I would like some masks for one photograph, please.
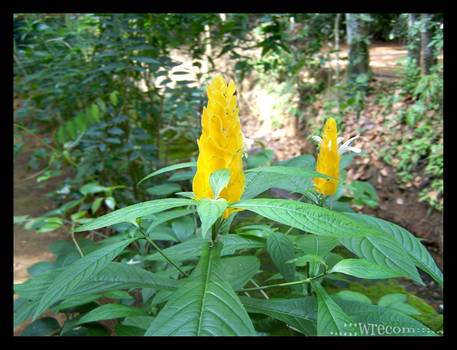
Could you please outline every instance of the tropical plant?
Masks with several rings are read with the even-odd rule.
[[[322,138],[317,138],[321,148],[317,161],[309,154],[270,166],[242,170],[243,137],[239,124],[234,82],[227,85],[223,77],[215,77],[208,87],[208,104],[203,113],[198,161],[178,164],[160,169],[146,176],[144,181],[168,172],[176,176],[179,169],[197,167],[192,192],[178,192],[175,197],[148,200],[121,208],[94,219],[76,217],[73,233],[94,231],[111,226],[114,235],[95,242],[81,239],[73,246],[68,242],[57,242],[50,247],[57,258],[56,262],[35,266],[33,278],[13,287],[20,299],[16,299],[14,321],[17,326],[32,316],[33,321],[24,332],[29,335],[59,334],[64,335],[140,335],[152,336],[175,335],[197,336],[201,335],[244,336],[283,334],[315,336],[376,335],[435,335],[439,329],[431,329],[415,319],[417,311],[406,304],[404,295],[387,295],[375,305],[364,294],[343,290],[333,294],[329,288],[332,284],[350,279],[380,279],[404,277],[423,285],[418,267],[442,286],[444,277],[421,241],[402,227],[378,218],[353,212],[346,203],[334,203],[341,184],[340,169],[347,164],[345,151],[361,152],[350,145],[354,138],[341,144],[334,119],[328,119]],[[300,200],[272,199],[265,192],[274,187],[301,194]],[[40,317],[46,311],[60,312],[68,316],[62,326],[52,317]],[[112,320],[110,329],[100,321]]]

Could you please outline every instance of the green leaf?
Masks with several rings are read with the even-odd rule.
[[[362,303],[370,304],[371,306],[372,302],[368,297],[361,293],[349,290],[344,290],[334,294],[334,300],[336,296],[338,298],[339,298],[343,300],[354,301]]]
[[[122,323],[123,325],[127,326],[131,326],[139,328],[145,331],[149,326],[153,320],[154,318],[155,317],[147,316],[132,316],[130,317],[126,317]]]
[[[352,335],[355,331],[349,326],[353,324],[351,319],[337,304],[327,293],[323,287],[318,283],[311,281],[311,285],[316,294],[318,307],[317,318],[317,336],[324,336]]]
[[[110,196],[108,198],[107,196],[104,200],[105,205],[111,210],[114,210],[116,205],[116,202],[114,198]]]
[[[72,221],[76,221],[76,222],[82,217],[87,214],[87,211],[86,210],[82,210],[82,211],[77,212],[71,215],[70,216],[70,217]]]
[[[94,309],[80,317],[78,317],[67,322],[62,330],[61,334],[63,334],[78,326],[82,324],[103,320],[107,320],[127,317],[130,316],[146,316],[147,314],[143,311],[137,308],[125,305],[117,304],[106,304],[98,307]]]
[[[167,255],[173,261],[178,262],[196,258],[200,256],[202,243],[208,240],[208,238],[204,240],[202,237],[196,236],[183,242],[163,250],[163,253]],[[220,240],[223,244],[222,255],[227,255],[232,254],[236,251],[240,250],[265,247],[265,243],[262,241],[254,238],[241,236],[233,234],[219,235]],[[144,257],[144,260],[161,261],[165,260],[162,255],[156,252],[148,256]]]
[[[180,284],[178,281],[166,278],[145,270],[137,266],[133,265],[115,262],[111,262],[95,275],[88,276],[88,278],[79,285],[77,289],[67,295],[66,299],[57,307],[60,308],[62,304],[76,302],[84,296],[91,296],[104,291],[115,290],[129,288],[154,288],[175,291]],[[14,284],[14,291],[22,298],[39,302],[43,295],[54,283],[56,279],[67,267],[44,272],[40,275],[34,276],[22,284]]]
[[[317,177],[333,179],[339,180],[338,179],[318,172],[313,170],[295,167],[287,166],[268,166],[266,167],[262,167],[249,169],[245,171],[245,173],[260,172],[265,172],[278,174],[283,176],[287,176],[311,178]]]
[[[77,128],[76,123],[73,118],[64,124],[66,125],[66,130],[72,139],[75,139],[77,135]]]
[[[144,334],[144,330],[140,328],[133,326],[128,326],[119,324],[115,324],[115,328],[116,336],[122,337],[143,336]]]
[[[61,227],[63,223],[62,219],[58,217],[39,217],[31,220],[26,223],[24,227],[28,230],[36,230],[39,232],[49,232]]]
[[[304,266],[308,263],[315,264],[325,264],[325,260],[320,256],[312,254],[306,254],[293,259],[290,261],[293,262],[297,265],[295,266]]]
[[[60,328],[59,322],[55,318],[49,317],[44,317],[34,321],[27,326],[22,333],[21,336],[47,336]]]
[[[351,317],[353,333],[357,336],[437,336],[434,332],[416,320],[402,313],[385,307],[367,304],[367,303],[346,300],[334,295],[335,302]]]
[[[316,161],[313,155],[308,154],[304,154],[299,156],[275,163],[280,166],[293,167],[297,167],[312,170],[316,168]]]
[[[139,57],[131,57],[132,60],[137,60],[135,61],[142,62],[156,65],[160,65],[160,62],[157,60],[153,58],[149,57],[143,57],[137,56]]]
[[[159,313],[144,335],[153,336],[169,336],[173,335],[190,336],[212,335],[225,336],[247,336],[256,334],[251,321],[246,311],[230,285],[222,279],[218,270],[220,265],[221,243],[212,244],[207,241],[203,246],[201,258],[196,268],[185,284],[176,291],[165,306]]]
[[[13,327],[15,327],[21,324],[26,321],[31,317],[32,317],[35,311],[39,301],[37,300],[33,301],[25,300],[21,298],[16,300],[21,302],[16,306],[16,301],[15,303],[14,314]]]
[[[295,263],[288,263],[288,261],[294,259],[295,255],[293,243],[283,234],[278,232],[274,232],[269,234],[267,238],[267,249],[274,263],[285,280],[289,282],[295,280]]]
[[[117,91],[113,91],[109,96],[111,104],[114,106],[116,106],[118,101],[117,96]]]
[[[383,265],[379,265],[365,259],[344,259],[335,264],[329,273],[333,273],[338,272],[360,278],[369,279],[380,279],[387,278],[404,277],[404,275],[398,272],[394,271],[387,267]]]
[[[158,170],[148,175],[139,181],[138,184],[139,184],[152,177],[163,173],[183,168],[190,167],[194,167],[198,166],[196,161],[194,162],[189,162],[181,163],[165,167]]]
[[[27,271],[30,275],[35,276],[33,275],[38,275],[44,272],[55,269],[55,267],[54,263],[51,263],[47,261],[41,261],[27,268]]]
[[[229,169],[218,169],[211,174],[209,178],[210,187],[211,187],[213,193],[213,197],[216,199],[220,198],[219,197],[220,192],[226,187],[229,182],[231,174]]]
[[[74,119],[77,125],[80,132],[82,132],[86,131],[87,127],[87,122],[86,115],[83,113],[78,113]]]
[[[340,242],[357,256],[379,265],[384,266],[396,272],[423,284],[423,282],[414,264],[407,251],[388,235],[383,236],[385,237],[340,237]]]
[[[50,286],[46,290],[41,298],[34,315],[33,320],[44,311],[48,307],[52,305],[75,290],[80,284],[91,276],[99,272],[117,256],[122,250],[137,238],[132,238],[130,239],[124,240],[102,248],[92,252],[68,266],[58,275]]]
[[[95,230],[104,227],[109,226],[123,222],[129,222],[138,218],[156,213],[179,206],[196,205],[196,201],[188,199],[172,198],[164,198],[166,199],[161,199],[144,202],[132,205],[107,214],[81,226],[75,229],[75,232],[78,232],[90,230]]]
[[[378,236],[381,234],[370,227],[362,225],[356,221],[340,213],[314,205],[290,200],[280,199],[267,199],[261,198],[259,199],[250,199],[232,203],[228,206],[230,207],[246,209],[254,212],[274,221],[297,228],[301,230],[319,235],[334,237],[353,237]]]
[[[195,231],[195,224],[194,219],[188,216],[184,216],[176,219],[172,221],[171,226],[173,232],[179,241],[184,241],[191,237],[192,235]]]
[[[262,299],[240,296],[241,301],[249,313],[258,313],[266,315],[284,322],[289,325],[295,328],[304,334],[310,336],[316,336],[316,331],[317,309],[316,298],[313,296],[309,296],[300,298],[288,299],[272,298],[268,299]]]
[[[408,315],[420,315],[420,312],[416,310],[413,306],[407,304],[407,300],[408,296],[405,294],[398,293],[389,294],[385,295],[378,301],[378,305],[382,307],[388,308],[402,313]]]
[[[104,186],[102,186],[96,183],[90,183],[85,185],[80,188],[80,192],[84,195],[86,195],[92,193],[98,193],[106,191],[108,189]]]
[[[27,220],[29,216],[30,215],[25,215],[23,216],[13,216],[14,222],[14,224],[19,224],[27,221]]]
[[[99,122],[100,120],[100,113],[99,108],[97,104],[93,103],[91,106],[91,114],[93,118],[96,122]]]
[[[418,238],[414,237],[410,232],[399,226],[390,222],[377,218],[368,215],[352,213],[343,214],[365,224],[369,225],[378,230],[381,230],[391,237],[397,244],[403,248],[403,252],[400,254],[406,254],[405,259],[410,259],[418,267],[427,273],[436,281],[441,285],[443,285],[443,275],[430,254]]]
[[[174,194],[177,195],[187,198],[193,199],[195,197],[193,192],[178,192]]]
[[[103,296],[110,299],[129,300],[129,299],[134,300],[134,299],[127,291],[119,290],[111,290],[113,291],[109,291],[103,294]]]
[[[313,235],[314,234],[309,234],[305,235],[300,235],[295,241],[298,248],[306,254],[311,254],[319,256],[324,257],[337,246],[340,244],[338,239],[333,237]]]
[[[197,201],[197,211],[201,221],[201,233],[204,240],[208,231],[211,227],[222,214],[226,209],[228,204],[226,200],[222,198],[214,200],[207,198],[202,198]]]
[[[153,219],[150,221],[152,221],[149,225],[146,230],[146,234],[149,234],[154,228],[163,223],[171,220],[177,218],[190,214],[196,211],[192,208],[190,209],[178,209],[172,210],[154,215],[151,216],[153,217],[144,218],[143,222],[144,221],[149,221],[149,219]]]
[[[100,294],[89,294],[87,295],[78,295],[71,297],[68,298],[64,300],[58,305],[57,306],[52,308],[53,312],[59,312],[59,311],[75,307],[77,306],[86,304],[96,300],[102,297]]]
[[[286,175],[279,173],[264,171],[255,171],[257,168],[245,173],[245,191],[243,192],[242,199],[250,199],[272,188],[277,188],[293,192],[304,194],[308,193],[308,191],[313,190],[314,186],[312,180],[310,177]]]
[[[159,185],[146,189],[146,192],[152,195],[157,196],[167,196],[177,192],[181,191],[181,187],[179,184],[173,183],[166,183]]]
[[[259,272],[260,266],[260,262],[258,258],[254,256],[230,256],[221,259],[220,273],[224,278],[232,287],[236,291],[243,288],[246,283],[257,273]]]
[[[165,277],[159,275],[143,269],[137,266],[123,263],[111,262],[104,269],[94,276],[89,277],[86,281],[81,284],[78,289],[78,293],[83,294],[97,293],[103,291],[124,289],[133,288],[151,288],[169,290],[175,290],[180,286],[180,281],[175,280]]]

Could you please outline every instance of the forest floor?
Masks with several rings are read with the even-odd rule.
[[[421,169],[417,169],[413,175],[414,180],[403,184],[397,174],[397,169],[378,158],[378,151],[385,142],[383,136],[390,136],[390,130],[383,127],[386,118],[395,117],[395,112],[409,101],[402,101],[393,106],[393,111],[387,117],[383,115],[382,107],[369,95],[365,106],[358,119],[356,113],[346,113],[343,120],[345,141],[360,133],[361,137],[352,145],[366,151],[368,155],[354,157],[347,173],[347,179],[367,181],[375,187],[379,200],[379,205],[373,209],[367,206],[353,209],[360,212],[373,215],[403,227],[421,239],[443,272],[443,213],[433,209],[425,202],[419,202],[419,192],[426,187],[427,181],[423,176]],[[280,128],[272,128],[261,115],[273,106],[271,97],[263,92],[248,91],[244,99],[250,101],[251,106],[244,114],[240,110],[240,117],[245,137],[262,142],[266,149],[274,150],[275,158],[280,161],[304,154],[313,154],[317,156],[316,145],[307,140],[308,127],[295,134],[286,123]],[[375,44],[370,47],[370,66],[374,74],[374,84],[376,88],[383,87],[393,89],[398,78],[399,59],[406,57],[407,51],[403,45]],[[407,290],[424,299],[438,312],[442,312],[443,289],[427,275],[420,273],[425,283],[424,287],[407,279],[400,279],[402,284]],[[318,115],[312,116],[323,121],[325,117],[321,101],[317,102]],[[340,53],[340,58],[348,54],[344,46]],[[399,91],[386,91],[394,95]]]
[[[355,157],[347,177],[368,181],[375,187],[380,200],[377,209],[363,208],[361,212],[373,214],[377,217],[396,223],[421,238],[442,271],[443,265],[443,222],[442,213],[430,209],[427,204],[418,202],[419,186],[399,184],[396,174],[396,169],[386,164],[377,158],[377,149],[372,146],[380,144],[382,134],[389,131],[382,128],[383,118],[378,112],[379,106],[369,100],[358,121],[350,114],[344,122],[346,137],[354,136],[360,128],[364,131],[360,140],[355,146],[370,151],[367,157]],[[315,146],[308,143],[304,134],[291,135],[289,127],[273,128],[264,122],[261,113],[270,104],[270,97],[257,91],[247,91],[243,93],[243,101],[251,101],[251,108],[247,109],[240,108],[240,116],[243,131],[246,137],[263,143],[266,149],[272,149],[275,153],[275,159],[280,160],[291,158],[304,153],[315,153]],[[30,155],[37,146],[32,138],[27,136],[23,150],[14,158],[14,216],[28,215],[37,217],[52,209],[52,201],[44,195],[59,186],[59,178],[50,181],[46,188],[37,188],[36,178],[30,178],[31,173],[26,171]],[[62,230],[40,233],[25,230],[22,225],[14,224],[14,246],[13,273],[14,283],[22,283],[31,276],[26,269],[40,261],[55,261],[54,257],[48,249],[49,244],[59,239],[69,239],[68,234]],[[395,67],[398,59],[406,55],[406,49],[400,45],[373,45],[370,49],[370,63],[377,79],[395,79]],[[427,276],[422,275],[426,286],[421,286],[416,283],[405,281],[404,285],[408,290],[423,298],[439,312],[443,301],[443,289]],[[20,335],[27,322],[14,329],[14,335]],[[340,55],[344,55],[344,49]]]

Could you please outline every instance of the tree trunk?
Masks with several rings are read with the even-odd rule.
[[[432,40],[433,32],[432,34],[431,19],[431,14],[422,14],[421,17],[424,24],[422,32],[422,58],[421,73],[425,75],[430,74],[430,68],[434,65],[435,61],[433,53],[433,48],[429,45]]]
[[[420,63],[421,49],[421,35],[419,26],[418,22],[419,18],[419,14],[411,13],[408,19],[408,41],[407,45],[408,51],[408,57],[411,62],[415,61],[414,65],[418,66]]]
[[[339,30],[341,14],[337,12],[334,24],[335,47],[336,61],[335,71],[336,78],[336,82],[338,85],[339,81],[339,34]]]
[[[346,16],[347,36],[348,52],[348,60],[347,74],[348,82],[355,82],[358,76],[362,74],[371,75],[369,63],[368,37],[367,28],[365,22],[362,18],[361,14],[355,14],[347,13]]]

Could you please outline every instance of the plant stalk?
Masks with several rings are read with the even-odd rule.
[[[325,275],[325,273],[323,273],[316,276],[297,281],[289,282],[282,283],[264,286],[261,286],[252,288],[248,288],[239,290],[239,292],[246,292],[260,290],[266,289],[270,288],[281,287],[296,285],[306,283],[308,283]]]
[[[139,231],[140,231],[145,239],[153,246],[157,249],[157,250],[167,261],[169,263],[173,266],[182,274],[187,277],[187,274],[174,262],[169,258],[166,255],[158,245],[145,234],[138,226]]]

